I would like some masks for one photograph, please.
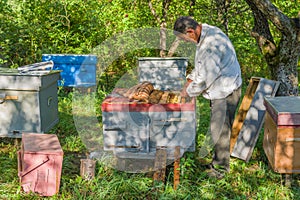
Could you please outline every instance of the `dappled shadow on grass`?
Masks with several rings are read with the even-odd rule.
[[[59,102],[58,106],[59,112],[59,123],[50,130],[49,133],[55,134],[57,135],[63,150],[67,152],[77,152],[81,153],[87,151],[84,144],[82,142],[80,138],[74,122],[72,110],[72,93],[67,93],[61,92],[64,94],[59,94]]]
[[[70,177],[68,178],[73,177],[73,178],[80,175],[80,171],[81,159],[86,159],[87,155],[84,153],[77,152],[65,151],[64,154],[63,164],[62,171],[62,175],[67,175]]]
[[[17,151],[20,150],[20,139],[12,138],[0,138],[0,165],[1,163],[0,172],[1,176],[0,177],[0,183],[8,183],[12,181],[14,178],[14,180],[18,179],[17,156]]]

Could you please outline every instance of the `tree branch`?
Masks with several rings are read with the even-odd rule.
[[[284,34],[287,35],[294,34],[295,32],[295,30],[293,24],[289,18],[284,14],[274,5],[272,3],[270,0],[250,0],[251,2],[255,4],[258,9],[265,15],[267,15],[269,20]]]
[[[177,37],[176,37],[172,44],[170,48],[167,56],[170,57],[172,57],[180,43],[180,39]]]
[[[253,0],[246,0],[247,4],[251,7],[252,13],[254,17],[254,26],[252,30],[251,35],[255,38],[260,50],[264,56],[268,64],[273,66],[271,68],[275,66],[278,61],[277,56],[278,52],[278,48],[277,48],[270,30],[267,16],[257,7],[256,2],[255,4]]]
[[[163,4],[162,17],[164,21],[166,21],[167,15],[167,11],[168,11],[171,0],[163,0]]]
[[[158,22],[159,24],[160,22],[161,21],[154,8],[152,4],[151,0],[149,0],[148,4],[151,12]]]

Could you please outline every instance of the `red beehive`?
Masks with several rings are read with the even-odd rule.
[[[63,157],[63,152],[60,144],[56,135],[52,134],[47,134],[27,133],[22,135],[22,142],[21,149],[18,153],[18,174],[22,188],[26,193],[31,191],[37,193],[42,196],[51,196],[58,193],[60,184],[61,173]]]
[[[113,91],[112,94],[107,96],[102,103],[101,107],[102,111],[103,128],[104,150],[108,151],[112,151],[119,157],[125,157],[125,158],[134,156],[143,157],[145,154],[148,159],[152,156],[154,158],[157,147],[166,147],[168,151],[168,158],[173,158],[175,147],[180,146],[182,151],[195,151],[196,120],[196,106],[194,98],[180,98],[178,91],[164,91],[160,100],[157,104],[149,102],[148,103],[132,100],[119,95]],[[171,96],[177,96],[180,102],[170,102],[167,99]]]

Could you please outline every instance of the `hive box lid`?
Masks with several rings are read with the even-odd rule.
[[[292,126],[296,125],[300,125],[300,97],[298,96],[282,96],[278,97],[265,97],[264,100],[264,104],[266,108],[266,110],[271,116],[277,125],[292,125]]]
[[[59,78],[60,74],[60,70],[52,70],[47,72],[25,73],[19,73],[17,69],[4,68],[0,68],[0,89],[7,90],[32,90],[37,91],[41,89],[41,88],[45,88],[54,83],[56,83]]]
[[[177,61],[175,60],[182,60],[186,62],[188,61],[188,58],[186,57],[139,57],[138,60],[141,61],[162,61],[173,60]]]
[[[49,154],[53,154],[62,155],[63,153],[61,146],[57,137],[55,134],[48,134],[30,133],[26,133],[22,134],[22,146],[24,153],[32,153]]]
[[[97,57],[96,55],[86,54],[43,54],[42,56],[42,60],[44,61],[48,61],[52,60],[54,63],[54,65],[59,64],[68,64],[87,65],[96,65],[97,63]]]

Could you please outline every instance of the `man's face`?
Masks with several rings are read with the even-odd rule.
[[[180,39],[185,41],[186,42],[191,42],[197,44],[198,42],[199,34],[197,34],[197,32],[193,29],[189,28],[189,30],[188,28],[185,34],[181,33],[177,35]]]

